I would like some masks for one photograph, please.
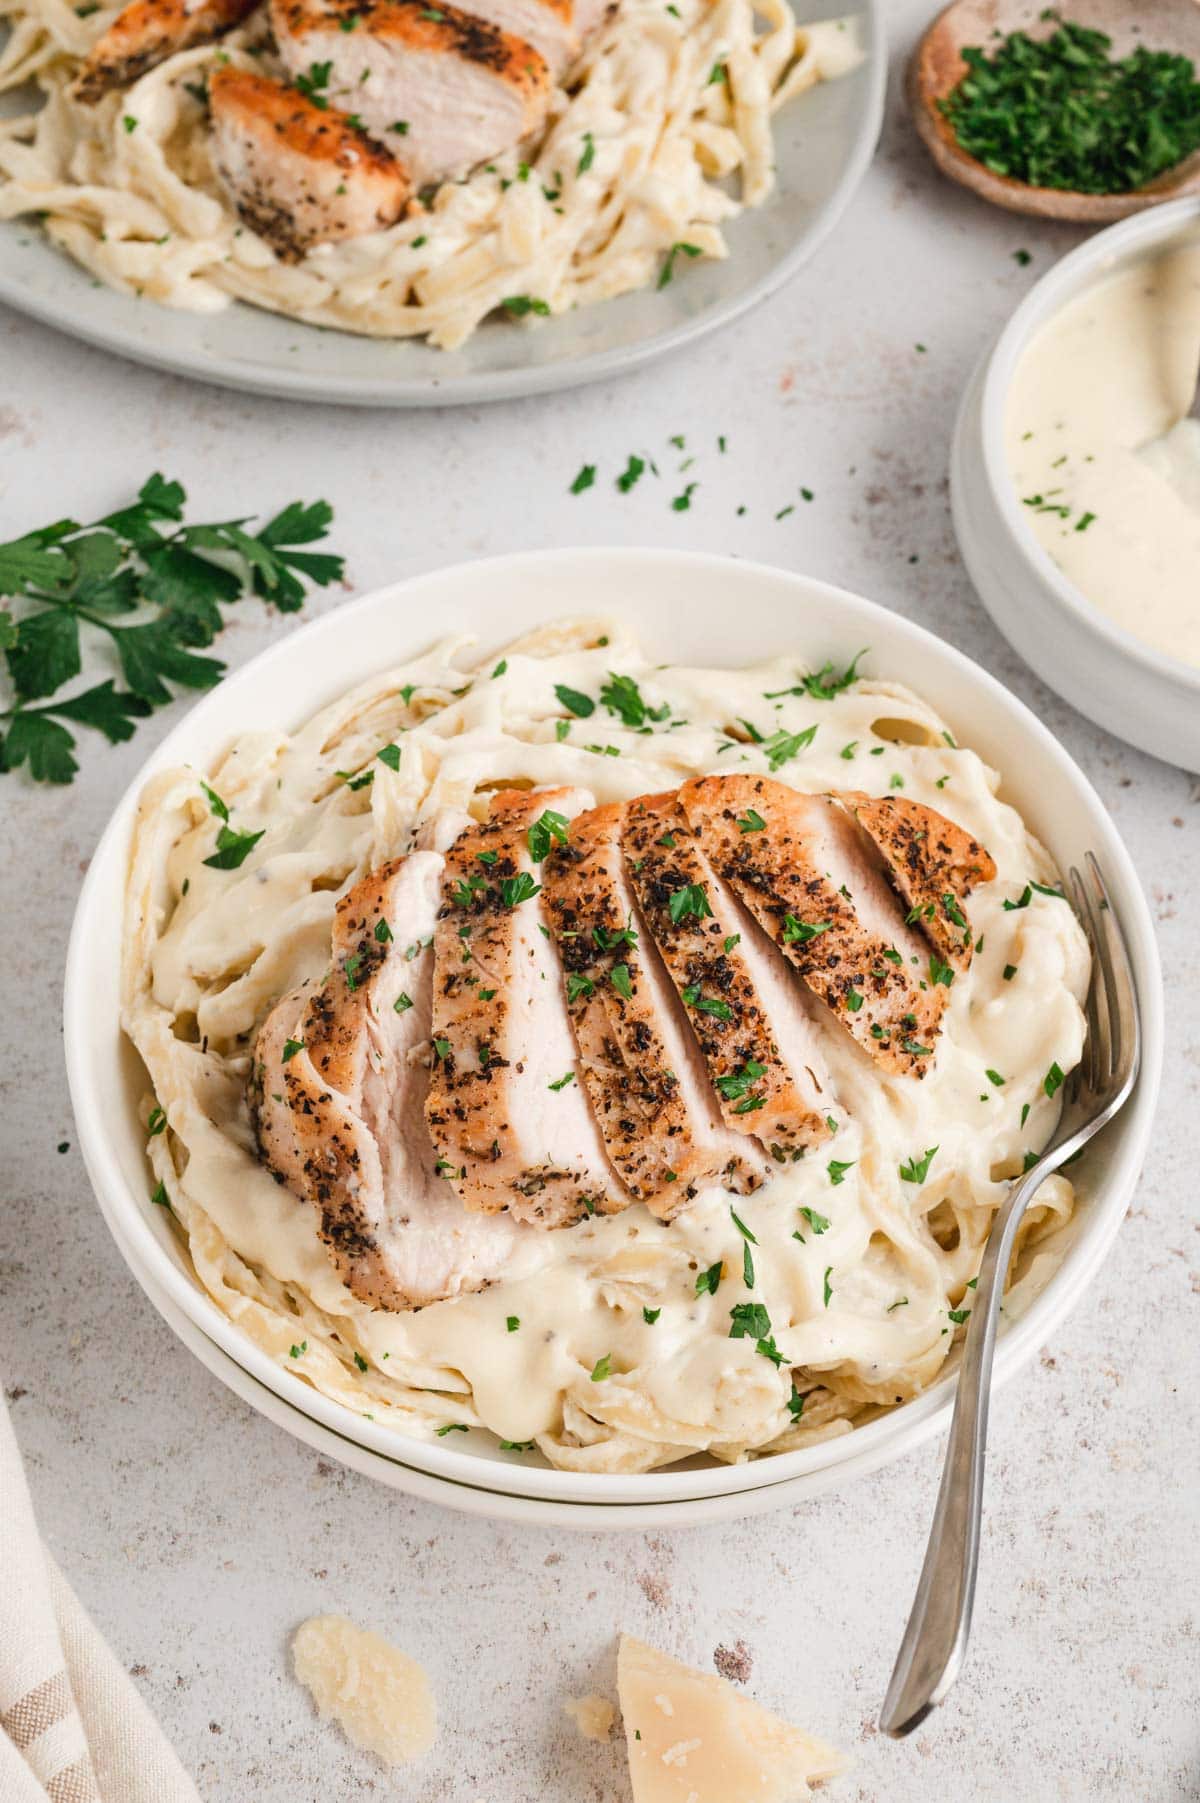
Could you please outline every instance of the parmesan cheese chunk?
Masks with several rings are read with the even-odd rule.
[[[611,1733],[616,1713],[613,1704],[606,1698],[593,1694],[578,1698],[570,1698],[564,1704],[564,1710],[575,1722],[580,1734],[587,1739],[597,1741],[607,1740]]]
[[[790,1803],[809,1795],[808,1782],[831,1776],[842,1768],[843,1760],[832,1748],[777,1718],[717,1676],[699,1672],[627,1636],[621,1636],[618,1659],[618,1690],[625,1728],[634,1803],[774,1803]]]
[[[417,1662],[379,1636],[339,1616],[321,1616],[307,1619],[296,1631],[292,1646],[295,1675],[311,1692],[321,1719],[335,1719],[351,1743],[378,1756],[391,1767],[426,1754],[436,1738],[436,1708],[426,1673]]]

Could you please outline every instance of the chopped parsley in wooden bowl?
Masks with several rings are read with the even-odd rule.
[[[919,131],[942,171],[989,200],[1012,210],[1087,223],[1106,223],[1167,198],[1200,191],[1200,12],[1193,0],[1167,0],[1148,18],[1121,0],[1087,0],[1071,9],[1073,16],[1014,3],[985,5],[984,0],[956,0],[936,20],[918,46],[909,74],[909,99]]]

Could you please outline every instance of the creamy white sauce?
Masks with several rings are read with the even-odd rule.
[[[1098,609],[1141,641],[1188,663],[1200,665],[1200,422],[1185,418],[1192,406],[1200,360],[1200,232],[1192,230],[1156,257],[1137,261],[1100,280],[1050,321],[1035,338],[1018,365],[1007,405],[1006,432],[1010,468],[1029,526],[1061,570]]]
[[[238,872],[206,869],[216,830],[194,772],[167,772],[146,793],[131,879],[125,1017],[170,1124],[149,1146],[209,1293],[288,1369],[362,1413],[422,1435],[452,1424],[485,1424],[507,1442],[538,1441],[554,1463],[634,1470],[705,1447],[727,1458],[844,1429],[867,1406],[907,1400],[938,1372],[955,1338],[992,1214],[1025,1153],[1046,1141],[1060,1106],[1044,1082],[1053,1065],[1067,1072],[1079,1057],[1087,954],[1066,902],[1025,886],[1055,874],[979,757],[948,742],[940,720],[914,695],[868,677],[830,700],[784,694],[801,672],[789,659],[745,671],[650,669],[626,632],[607,622],[553,628],[509,651],[502,675],[466,677],[450,646],[347,697],[291,737],[245,737],[207,779],[230,806],[234,828],[267,830]],[[925,1081],[883,1075],[836,1025],[822,1032],[826,1079],[844,1123],[833,1142],[779,1172],[751,1198],[709,1190],[667,1226],[639,1206],[562,1231],[529,1234],[519,1270],[487,1291],[401,1315],[369,1310],[342,1287],[317,1236],[315,1211],[272,1181],[258,1163],[243,1090],[253,1032],[280,993],[327,967],[333,903],[364,868],[407,849],[422,820],[513,781],[587,785],[601,802],[675,787],[687,774],[768,767],[756,745],[730,741],[726,728],[741,717],[766,734],[816,727],[815,737],[776,773],[803,790],[896,788],[959,821],[991,851],[999,874],[970,898],[969,917],[982,950],[954,983],[936,1056]],[[669,720],[639,734],[604,709],[571,720],[554,695],[558,684],[596,698],[610,669],[634,675],[652,708],[669,702]],[[782,1366],[730,1333],[732,1306],[749,1300],[766,1306]],[[1042,1189],[1043,1221],[1070,1213],[1071,1185],[1054,1178]],[[899,1167],[937,1146],[925,1184],[903,1181]],[[730,1207],[753,1234],[754,1287],[744,1285],[744,1241]],[[696,1275],[723,1260],[718,1293],[696,1295]],[[372,767],[371,785],[351,792],[334,772]],[[798,1424],[789,1408],[793,1367],[808,1399]],[[397,773],[374,757],[391,740],[403,750]]]

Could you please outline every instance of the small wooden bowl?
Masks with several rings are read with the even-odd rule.
[[[936,103],[950,94],[968,72],[961,53],[964,47],[981,46],[989,50],[997,43],[996,35],[1024,29],[1036,38],[1051,35],[1056,23],[1040,19],[1046,0],[953,0],[930,26],[916,48],[908,70],[907,98],[918,132],[941,172],[995,205],[1023,214],[1092,225],[1107,225],[1163,201],[1200,193],[1200,151],[1137,190],[1121,194],[1099,195],[1036,187],[995,173],[962,149]],[[1200,69],[1200,0],[1072,0],[1056,9],[1065,20],[1105,32],[1113,41],[1113,55],[1124,58],[1139,45],[1182,53]]]

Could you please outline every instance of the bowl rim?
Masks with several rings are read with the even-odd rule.
[[[248,1339],[169,1253],[147,1200],[128,1186],[108,1137],[97,1089],[99,1061],[90,1056],[83,1024],[89,971],[104,938],[103,911],[94,905],[114,858],[120,858],[122,888],[137,801],[149,776],[174,761],[203,761],[229,738],[225,730],[204,740],[206,717],[231,700],[250,699],[265,663],[299,644],[319,660],[322,640],[352,639],[355,620],[416,596],[469,583],[479,591],[531,571],[563,570],[558,592],[570,592],[570,575],[586,564],[610,569],[613,596],[622,596],[621,572],[653,570],[661,586],[668,570],[783,586],[829,618],[853,617],[853,637],[870,625],[942,660],[951,674],[995,700],[1030,753],[1054,764],[1089,820],[1098,849],[1126,895],[1125,923],[1135,958],[1145,964],[1142,1071],[1130,1107],[1136,1124],[1097,1191],[1088,1227],[1026,1311],[999,1337],[997,1381],[1017,1370],[1070,1311],[1094,1277],[1125,1212],[1149,1141],[1163,1053],[1163,994],[1156,941],[1147,903],[1130,858],[1103,805],[1077,764],[1024,702],[946,641],[884,606],[812,577],[714,553],[599,546],[511,553],[425,572],[345,602],[267,647],[192,706],[133,777],[100,838],[81,888],[68,947],[63,1008],[65,1057],[79,1145],[100,1208],[133,1274],[165,1292],[195,1327],[275,1395],[336,1433],[406,1466],[505,1494],[634,1503],[754,1492],[788,1480],[817,1477],[866,1457],[877,1447],[895,1457],[947,1424],[956,1378],[951,1370],[909,1402],[842,1437],[742,1465],[631,1474],[583,1474],[481,1458],[471,1450],[417,1440],[355,1414],[288,1374]],[[424,645],[434,635],[410,624],[413,643]],[[408,614],[427,621],[436,609],[416,607]],[[561,608],[547,608],[543,618],[561,617]],[[302,718],[321,704],[303,704]]]
[[[1149,675],[1200,696],[1200,667],[1156,649],[1113,621],[1065,576],[1033,533],[1018,502],[1005,448],[1005,408],[1017,365],[1036,333],[1091,284],[1115,273],[1119,266],[1182,232],[1189,223],[1200,224],[1200,197],[1186,197],[1157,205],[1099,231],[1061,258],[1037,281],[1017,307],[984,357],[979,406],[983,474],[1015,550],[1030,564],[1055,601],[1081,625],[1121,657],[1137,663]]]

